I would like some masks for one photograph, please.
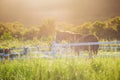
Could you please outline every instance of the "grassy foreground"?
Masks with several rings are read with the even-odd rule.
[[[0,80],[120,80],[120,59],[118,58],[97,58],[93,59],[31,59],[21,60],[5,61],[1,61],[0,64]]]

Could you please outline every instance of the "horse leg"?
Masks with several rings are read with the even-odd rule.
[[[75,52],[78,57],[79,55],[79,48],[78,47],[74,47]]]
[[[98,51],[98,46],[94,46],[93,51],[94,55],[97,55]]]
[[[92,58],[93,56],[93,46],[88,46],[89,58]]]
[[[89,55],[89,58],[92,58],[92,54],[91,51],[88,51]]]
[[[94,50],[94,55],[97,55],[98,51],[96,50]]]
[[[78,49],[76,50],[77,56],[79,56],[79,50]]]

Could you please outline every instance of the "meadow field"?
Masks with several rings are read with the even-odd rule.
[[[30,52],[32,53],[27,56],[28,57],[24,56],[21,58],[16,59],[12,60],[1,60],[0,58],[0,80],[120,80],[120,55],[117,56],[119,57],[96,57],[91,59],[89,58],[82,58],[78,57],[68,58],[70,54],[74,54],[74,52],[70,52],[69,48],[66,52],[63,48],[63,51],[65,51],[65,56],[64,58],[64,54],[57,55],[56,58],[42,57],[43,58],[38,57],[41,55],[34,55],[34,52]],[[51,47],[46,50],[50,51],[52,44],[55,39],[55,34],[57,30],[70,31],[76,33],[82,34],[84,36],[90,34],[92,34],[99,38],[99,41],[120,41],[119,32],[120,34],[120,17],[118,17],[102,22],[98,21],[98,22],[91,23],[87,23],[80,26],[76,26],[76,27],[68,25],[68,27],[63,26],[60,29],[54,25],[54,22],[48,20],[47,22],[35,27],[26,27],[20,23],[0,23],[0,48],[3,49],[8,48],[12,49],[16,49],[15,52],[19,51],[18,48],[30,47],[43,46],[49,46]],[[110,45],[108,44],[104,45],[104,44],[99,46],[111,47],[108,49],[104,48],[104,50],[99,48],[98,55],[106,54],[110,55],[115,54],[119,54],[120,50],[119,48],[112,48],[115,47],[119,47],[120,45],[120,44],[116,44]],[[33,57],[37,57],[38,58],[33,58]],[[64,44],[64,40],[63,38],[63,42]]]
[[[38,55],[37,55],[30,53],[27,57],[23,56],[24,57],[13,60],[0,60],[0,80],[120,80],[120,58],[118,57],[98,57],[90,59],[91,58],[84,58],[76,57],[70,58],[66,56],[64,58],[64,54],[60,55],[57,55],[56,58],[42,57],[43,58],[38,57],[42,54]],[[36,39],[34,40],[22,41],[16,40],[12,40],[2,41],[0,45],[2,48],[6,48],[6,46],[10,48],[17,48],[26,46],[47,45],[51,45],[50,43],[53,41],[45,41],[45,39],[44,38],[44,42]],[[120,52],[115,52],[115,50],[104,51],[101,50],[98,52],[99,56],[101,54],[117,54]],[[66,55],[72,54],[68,52],[67,51]],[[33,58],[36,57],[38,58]],[[44,54],[43,56],[45,56]],[[61,57],[63,58],[60,58]]]
[[[118,58],[103,58],[85,59],[75,58],[71,59],[67,58],[59,59],[44,59],[41,58],[37,59],[26,59],[9,61],[1,61],[0,64],[0,80],[120,80],[120,59]]]

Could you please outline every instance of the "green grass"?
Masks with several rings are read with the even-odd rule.
[[[83,58],[82,59],[78,58],[68,58],[64,57],[66,58],[52,59],[45,59],[41,58],[33,59],[26,58],[28,59],[13,60],[9,61],[9,60],[0,61],[0,80],[120,80],[120,58],[97,58],[93,59]],[[12,40],[14,41],[1,41],[0,46],[2,48],[8,47],[10,48],[14,47],[17,48],[22,47],[28,45],[26,46],[44,45],[50,45],[51,42],[45,42],[37,40],[29,41],[30,40],[26,41]],[[120,52],[116,52],[113,50],[109,51],[99,51],[98,55],[99,54],[115,54]],[[30,54],[28,55],[33,57],[33,55],[36,56],[40,56],[38,55]],[[59,54],[58,56],[60,56]]]
[[[0,64],[0,80],[120,80],[120,59],[118,58],[104,58],[86,59],[82,59],[78,58],[74,59],[55,59],[42,59],[38,58],[40,59],[29,59],[21,60],[5,61],[1,61]]]
[[[24,41],[15,39],[16,40],[0,40],[0,48],[20,48],[26,46],[30,47],[31,46],[35,46],[38,45],[36,46],[45,45],[51,45],[52,41],[51,40],[47,41],[40,40],[36,39],[32,40],[28,40]]]

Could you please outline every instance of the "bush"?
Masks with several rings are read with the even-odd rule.
[[[8,33],[4,33],[0,38],[0,39],[5,40],[10,40],[14,39],[9,31]]]

